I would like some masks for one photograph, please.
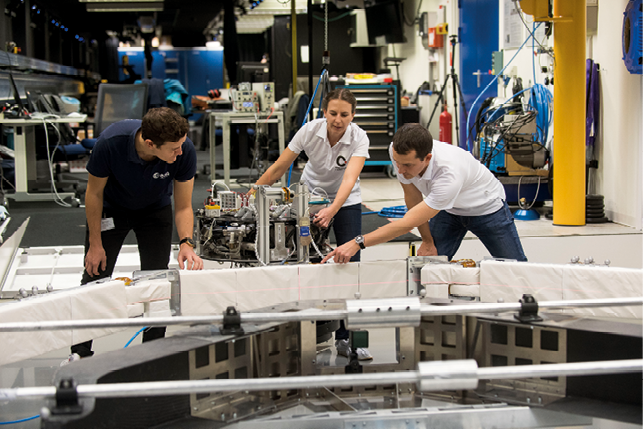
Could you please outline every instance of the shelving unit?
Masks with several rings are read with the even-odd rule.
[[[388,84],[369,84],[367,85],[341,85],[337,88],[347,88],[354,94],[357,100],[356,112],[353,122],[366,131],[370,141],[370,159],[366,161],[365,165],[391,165],[388,153],[388,148],[397,129],[399,108],[398,101],[397,86]]]

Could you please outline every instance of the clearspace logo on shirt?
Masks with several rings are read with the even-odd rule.
[[[153,178],[156,179],[164,179],[170,176],[170,172],[161,173],[157,172],[153,174]]]
[[[347,163],[346,159],[343,155],[339,155],[336,160],[336,165],[335,170],[340,170],[345,168]]]

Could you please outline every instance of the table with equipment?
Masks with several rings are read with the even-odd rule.
[[[49,201],[59,199],[57,198],[75,197],[74,192],[62,192],[57,195],[49,192],[33,193],[28,193],[28,180],[36,180],[36,157],[35,126],[44,126],[44,120],[37,118],[6,118],[0,119],[0,125],[14,127],[15,163],[15,178],[16,192],[6,196],[16,201]],[[75,116],[65,116],[45,119],[48,124],[61,124],[82,123],[86,121],[87,115],[79,115]]]
[[[279,153],[281,154],[285,147],[285,138],[283,112],[277,111],[270,113],[237,112],[231,111],[227,112],[215,111],[210,111],[208,118],[209,122],[210,154],[210,162],[211,168],[210,177],[213,181],[215,177],[216,164],[215,139],[215,126],[219,121],[222,128],[222,132],[224,175],[224,183],[229,186],[230,182],[230,158],[231,154],[230,139],[230,126],[238,124],[272,123],[276,123],[278,127]],[[286,185],[285,174],[281,179],[281,187]]]

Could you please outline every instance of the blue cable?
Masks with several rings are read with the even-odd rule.
[[[379,211],[363,212],[362,215],[373,214],[377,214],[380,216],[390,218],[403,218],[407,211],[406,205],[401,205],[399,206],[385,207]]]
[[[531,89],[530,104],[536,111],[537,115],[536,119],[537,127],[537,133],[538,141],[545,145],[546,145],[548,138],[548,134],[552,118],[552,113],[549,107],[553,101],[553,96],[549,90],[543,85],[536,83],[535,62],[535,56],[532,56],[532,63],[533,79],[534,83]],[[532,44],[532,51],[535,51],[535,33],[540,24],[537,28],[534,21],[532,24],[533,31]]]
[[[306,114],[302,123],[302,127],[306,124],[308,117],[310,111],[312,106],[319,86],[323,79],[324,75],[328,73],[326,69],[324,69],[319,79],[312,97],[309,104]],[[294,163],[290,165],[287,183],[288,188],[290,186],[291,176],[291,175],[293,168]],[[321,107],[321,103],[320,101],[320,105]]]
[[[146,329],[148,328],[146,327],[144,327],[142,328],[134,334],[134,336],[125,344],[124,348],[128,347],[135,338],[142,332]]]
[[[505,70],[511,63],[513,61],[524,46],[532,37],[533,33],[532,32],[525,40],[510,60],[496,76],[492,80],[484,89],[478,96],[473,103],[470,108],[467,117],[467,133],[466,140],[467,144],[467,148],[470,152],[472,149],[469,144],[470,142],[470,130],[469,126],[471,113],[475,110],[473,108],[480,98],[498,78],[498,76],[501,76]],[[538,27],[539,26],[543,23],[539,23]]]
[[[20,423],[36,419],[40,417],[40,414],[34,416],[18,420],[12,421],[0,422],[0,425],[6,425]]]
[[[536,121],[537,125],[537,129],[536,131],[538,139],[543,145],[547,145],[549,129],[551,124],[553,113],[550,108],[551,104],[553,101],[553,96],[549,90],[541,84],[535,84],[531,89],[530,105],[537,113]]]

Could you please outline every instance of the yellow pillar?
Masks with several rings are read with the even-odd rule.
[[[586,44],[586,0],[555,0],[553,9],[554,21],[554,124],[553,163],[554,167],[553,200],[553,224],[558,225],[585,225],[585,185],[586,179],[585,138]]]

